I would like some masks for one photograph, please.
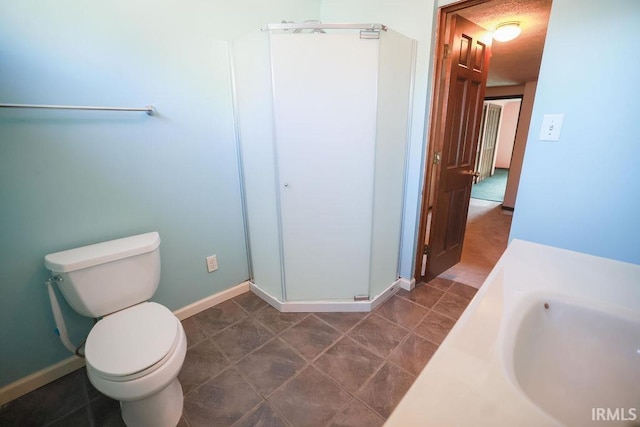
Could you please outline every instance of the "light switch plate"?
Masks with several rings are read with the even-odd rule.
[[[559,141],[560,137],[560,134],[564,117],[564,114],[544,114],[542,124],[539,137],[539,140],[544,141]]]

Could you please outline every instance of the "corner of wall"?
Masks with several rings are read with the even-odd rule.
[[[520,114],[518,122],[507,184],[503,204],[504,207],[514,209],[520,178],[531,120],[537,84],[537,80],[525,83],[524,88]]]

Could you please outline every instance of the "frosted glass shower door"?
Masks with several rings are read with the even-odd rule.
[[[375,176],[371,256],[371,271],[370,294],[373,298],[386,290],[398,277],[398,256],[400,249],[403,203],[403,188],[405,177],[405,167],[412,86],[412,62],[416,46],[414,41],[392,30],[381,33],[379,53],[380,57],[377,97],[378,112],[377,117]]]
[[[378,40],[360,39],[358,32],[346,34],[271,34],[271,43],[274,108],[282,224],[286,300],[353,300],[354,295],[369,295],[369,272],[372,217],[376,115],[376,94],[378,62]]]
[[[252,279],[255,285],[278,300],[283,300],[282,263],[280,247],[279,217],[276,181],[277,172],[273,126],[272,95],[270,65],[269,40],[267,34],[255,32],[233,42],[233,52],[235,83],[235,97],[237,104],[236,118],[239,135],[243,170],[243,180],[247,233],[250,243],[251,252]]]

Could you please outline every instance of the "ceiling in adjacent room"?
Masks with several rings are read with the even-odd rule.
[[[492,52],[487,87],[524,84],[525,82],[537,80],[539,71],[552,1],[548,0],[492,0],[488,2],[466,8],[457,12],[461,16],[489,30],[493,30],[498,24],[508,21],[519,21],[523,32],[516,39],[508,42],[501,42],[493,41]]]

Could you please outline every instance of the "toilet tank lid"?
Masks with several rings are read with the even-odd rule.
[[[152,232],[128,237],[90,245],[45,255],[45,265],[48,270],[57,273],[62,273],[69,272],[149,252],[158,248],[160,244],[160,237],[158,232]]]

